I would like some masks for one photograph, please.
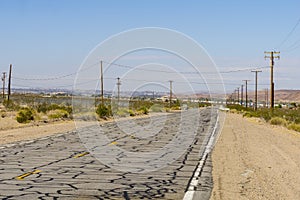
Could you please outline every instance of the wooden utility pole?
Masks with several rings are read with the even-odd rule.
[[[101,86],[101,104],[104,105],[104,87],[103,84],[104,86],[103,81],[103,68],[102,63],[103,63],[101,59],[100,64],[100,72]]]
[[[235,89],[233,93],[233,103],[235,104],[237,97],[237,90]]]
[[[268,98],[269,100],[268,95],[268,88],[266,88],[265,93],[265,98],[266,106],[268,109]]]
[[[5,97],[5,82],[6,76],[6,72],[3,72],[2,80],[3,84],[3,88],[2,90],[3,96],[3,100]]]
[[[9,103],[11,92],[11,78],[12,68],[12,64],[10,64],[9,74],[8,85],[8,101]]]
[[[240,98],[239,93],[240,89],[239,91],[240,88],[238,86],[237,91],[237,102],[239,105],[239,100]]]
[[[247,85],[250,80],[242,80],[245,81],[245,88],[246,92],[245,90],[245,96],[246,100],[245,105],[246,109],[248,106],[248,96],[247,89]]]
[[[117,95],[118,104],[119,106],[120,100],[120,86],[121,84],[119,76],[117,79],[117,83],[118,95],[117,93],[118,97]]]
[[[243,87],[244,85],[242,83],[241,88],[241,107],[243,104]]]
[[[168,81],[170,82],[170,93],[169,102],[169,106],[171,109],[172,99],[172,85],[173,81],[172,80]]]
[[[263,72],[258,70],[254,70],[250,72],[255,72],[255,102],[254,109],[257,110],[258,99],[257,96],[257,90],[258,76],[258,72]]]
[[[280,54],[280,52],[273,51],[269,52],[264,51],[266,52],[263,53],[268,54],[270,55],[268,56],[265,55],[265,59],[268,58],[270,58],[270,69],[271,73],[270,82],[270,107],[271,109],[274,108],[274,89],[273,72],[274,62],[274,58],[280,59],[280,55],[274,56],[274,54]]]

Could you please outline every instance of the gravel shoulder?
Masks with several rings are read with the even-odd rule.
[[[213,171],[212,171],[214,186],[211,197],[212,200],[223,199],[300,199],[300,134],[282,127],[274,126],[268,124],[258,119],[250,118],[244,118],[238,114],[228,113],[219,139],[212,153],[212,157]]]

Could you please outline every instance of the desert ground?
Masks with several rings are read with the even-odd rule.
[[[228,113],[219,139],[212,153],[213,170],[212,170],[214,186],[211,197],[212,200],[229,199],[300,199],[300,134],[279,126],[273,126],[266,123],[259,119],[251,118],[244,118],[238,114]]]

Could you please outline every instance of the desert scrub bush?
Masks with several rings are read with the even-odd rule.
[[[119,108],[115,114],[117,116],[122,117],[126,117],[126,116],[130,115],[130,113],[128,109],[124,108]]]
[[[286,126],[288,124],[286,120],[280,117],[274,117],[272,118],[271,118],[269,122],[271,123],[269,124],[275,125],[279,125]]]
[[[85,112],[87,113],[83,113],[77,114],[72,117],[75,117],[73,118],[77,120],[88,121],[96,121],[97,119],[97,114],[93,112]]]
[[[153,104],[153,102],[140,100],[130,100],[129,103],[129,109],[135,110],[139,110],[144,107],[146,107],[148,110]]]
[[[133,110],[129,109],[129,115],[131,116],[135,116],[136,114]]]
[[[142,112],[142,114],[148,114],[149,112],[148,108],[144,106],[143,106],[138,110]]]
[[[150,107],[150,111],[153,112],[163,112],[164,110],[164,109],[163,105],[158,104],[154,104],[154,105]]]
[[[239,113],[239,111],[235,109],[230,109],[230,113]]]
[[[60,109],[55,109],[57,110],[52,110],[48,112],[48,115],[49,119],[60,119],[67,118],[69,117],[69,113],[67,111]]]
[[[243,113],[243,117],[250,117],[248,118],[255,117],[259,117],[259,115],[257,115],[257,113],[251,111],[247,111]]]
[[[3,104],[7,110],[17,111],[20,110],[21,106],[20,108],[20,105],[15,102],[11,100],[5,100],[4,99]]]
[[[1,118],[5,118],[7,115],[8,114],[4,111],[1,111]]]
[[[211,106],[211,103],[201,102],[199,102],[198,106],[201,107],[206,107]]]
[[[173,106],[172,105],[171,110],[181,110],[180,106]]]
[[[299,132],[300,132],[300,124],[292,123],[293,124],[289,124],[287,127],[288,129],[293,130]]]
[[[33,120],[34,120],[34,115],[35,113],[33,109],[29,108],[22,108],[22,109],[18,111],[16,118],[17,122],[22,123],[27,123]]]
[[[54,110],[64,110],[70,114],[72,113],[72,108],[73,107],[64,105],[52,104],[48,104],[44,102],[45,103],[39,104],[38,104],[36,108],[39,113],[41,112],[45,114],[49,111]]]
[[[105,118],[111,116],[112,114],[111,108],[110,106],[106,106],[102,104],[99,104],[96,110],[97,115],[101,118]]]

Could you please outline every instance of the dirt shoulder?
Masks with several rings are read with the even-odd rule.
[[[150,113],[147,115],[140,115],[132,117],[126,117],[117,119],[111,118],[106,120],[94,121],[74,121],[70,120],[66,121],[55,121],[46,123],[40,122],[32,122],[28,124],[21,124],[16,121],[14,117],[0,118],[0,145],[11,143],[28,140],[31,140],[57,134],[76,130],[76,128],[81,128],[87,126],[94,125],[98,123],[101,124],[108,123],[114,121],[118,121],[122,120],[133,119],[146,118],[158,115],[164,115],[169,113]]]
[[[11,143],[20,141],[36,139],[39,138],[44,137],[55,134],[62,133],[74,130],[75,129],[75,125],[73,121],[60,121],[62,122],[57,122],[46,124],[39,124],[30,126],[22,127],[14,127],[13,129],[3,130],[0,131],[0,136],[1,140],[0,141],[0,145],[3,144]]]
[[[214,186],[211,197],[212,200],[219,199],[300,199],[300,134],[282,127],[274,126],[268,124],[257,119],[249,118],[244,118],[238,114],[228,113],[219,139],[212,153],[213,173],[212,171]]]

